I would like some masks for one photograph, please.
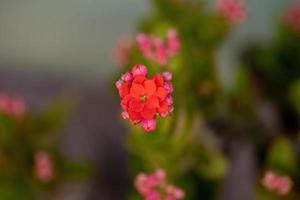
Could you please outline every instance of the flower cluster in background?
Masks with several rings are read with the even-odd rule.
[[[23,116],[26,110],[26,107],[24,102],[22,99],[14,97],[12,97],[4,93],[0,93],[0,112],[9,116],[15,117],[19,117]]]
[[[138,34],[137,39],[136,39],[140,50],[144,56],[146,58],[154,61],[159,64],[159,65],[164,66],[168,64],[170,59],[171,58],[175,56],[180,52],[181,46],[181,42],[175,29],[170,29],[168,32],[166,41],[158,37],[150,35],[143,33]]]
[[[34,159],[35,166],[34,167],[34,172],[38,180],[39,180],[46,183],[51,181],[53,180],[55,175],[54,172],[54,165],[53,161],[51,157],[48,153],[43,151],[40,151],[35,154]]]
[[[70,109],[69,105],[59,101],[50,104],[44,108],[45,110],[34,114],[21,98],[16,98],[11,95],[1,92],[0,95],[0,177],[0,199],[7,199],[11,200],[24,199],[35,199],[36,195],[42,192],[45,193],[53,191],[60,183],[67,181],[70,177],[78,174],[82,175],[81,179],[89,176],[89,165],[70,161],[63,156],[59,148],[59,131],[65,120]],[[76,178],[71,181],[77,181]]]
[[[239,24],[245,21],[247,17],[248,13],[247,8],[243,1],[244,0],[218,0],[217,3],[217,8],[222,15],[228,19],[231,23],[235,24]]]
[[[290,177],[286,176],[281,176],[270,170],[266,172],[263,178],[262,183],[264,186],[266,188],[271,191],[274,191],[280,195],[285,195],[289,194],[292,188],[293,184],[293,183]]]
[[[141,173],[137,175],[135,182],[135,186],[139,193],[143,196],[145,200],[179,200],[183,199],[185,195],[183,190],[180,188],[170,184],[167,181],[166,172],[162,169],[158,169],[152,174],[148,175],[144,173]]]
[[[172,101],[173,86],[171,82],[172,78],[172,74],[169,72],[165,72],[161,74],[154,75],[151,79],[147,79],[148,70],[147,70],[146,66],[141,65],[137,65],[132,68],[131,72],[128,72],[122,75],[121,80],[116,82],[116,86],[119,91],[119,94],[121,98],[121,105],[123,109],[122,115],[124,119],[129,119],[133,124],[137,124],[141,123],[144,130],[148,132],[155,130],[156,126],[156,121],[157,115],[164,117],[168,116],[173,110],[173,99]]]
[[[300,33],[300,3],[293,5],[288,9],[288,10],[284,17],[284,23],[289,27]]]

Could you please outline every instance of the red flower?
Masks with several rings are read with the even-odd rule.
[[[122,115],[123,119],[129,119],[132,123],[137,124],[141,123],[144,130],[148,132],[155,130],[156,126],[156,119],[157,115],[164,117],[168,116],[173,110],[172,103],[173,105],[173,100],[171,95],[173,91],[173,87],[171,82],[172,76],[171,72],[166,72],[162,74],[158,74],[154,76],[150,79],[147,79],[147,68],[142,65],[135,65],[130,73],[128,72],[122,75],[122,78],[116,82],[116,86],[119,92],[121,99],[121,106],[123,110]]]

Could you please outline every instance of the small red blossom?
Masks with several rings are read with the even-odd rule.
[[[26,107],[24,102],[22,99],[14,97],[8,96],[7,94],[1,93],[0,94],[0,113],[2,113],[9,116],[18,117],[22,117],[26,111]]]
[[[162,169],[158,169],[152,174],[148,175],[144,173],[142,173],[138,174],[135,180],[135,186],[139,193],[142,195],[145,200],[178,200],[183,199],[185,195],[183,190],[180,188],[172,185],[167,182],[166,172]]]
[[[218,0],[217,3],[217,8],[222,15],[228,19],[231,23],[235,24],[239,24],[245,21],[247,17],[248,13],[248,10],[243,0]]]
[[[34,159],[35,163],[34,170],[36,176],[41,182],[45,182],[46,183],[52,181],[54,177],[54,165],[52,160],[48,153],[47,153],[43,151],[40,151],[36,153]]]
[[[283,20],[285,25],[300,33],[300,3],[293,5],[290,7],[285,15]]]
[[[277,194],[282,195],[286,195],[291,191],[293,184],[293,183],[290,177],[288,176],[280,176],[273,171],[269,170],[270,171],[267,171],[263,178],[262,183],[264,186],[266,188],[271,191],[275,191]]]
[[[130,39],[126,38],[121,38],[119,42],[117,43],[117,47],[115,48],[113,53],[113,57],[117,64],[121,66],[126,66],[128,64],[130,56],[131,56],[132,50],[132,41]]]
[[[148,132],[154,131],[156,128],[156,124],[157,116],[166,117],[173,111],[173,100],[172,96],[173,90],[173,86],[171,82],[172,78],[172,74],[168,72],[161,74],[154,75],[151,79],[147,79],[147,75],[148,73],[147,68],[143,65],[135,65],[131,71],[126,73],[122,75],[121,80],[116,81],[116,86],[119,92],[121,99],[121,106],[123,110],[122,115],[123,119],[129,119],[133,124],[137,124],[141,123],[143,129]]]
[[[181,42],[175,29],[170,29],[168,32],[166,41],[163,41],[161,38],[150,35],[147,35],[143,33],[138,34],[137,39],[138,46],[140,50],[143,54],[145,58],[152,60],[159,64],[159,65],[164,66],[168,64],[169,60],[179,54],[181,47]]]

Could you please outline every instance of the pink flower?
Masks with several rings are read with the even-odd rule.
[[[171,81],[173,77],[172,73],[170,72],[163,72],[162,75],[165,81]]]
[[[247,17],[248,13],[246,5],[245,5],[243,0],[218,0],[217,4],[217,8],[222,15],[228,19],[231,23],[235,24],[239,24],[245,21]]]
[[[146,132],[150,132],[155,130],[157,125],[156,119],[150,119],[148,120],[143,120],[142,123],[142,127]]]
[[[169,57],[168,56],[168,51],[163,42],[160,38],[154,38],[153,41],[156,50],[155,52],[155,56],[154,58],[158,64],[164,66],[168,64]]]
[[[151,37],[143,33],[139,33],[137,36],[137,42],[139,46],[140,49],[145,57],[149,59],[152,59],[154,55],[153,50],[153,46]]]
[[[274,171],[268,170],[270,171],[267,171],[263,178],[262,183],[268,190],[277,192],[280,195],[286,195],[291,191],[293,184],[293,183],[290,177],[286,176],[281,176],[277,175]]]
[[[138,192],[142,195],[145,200],[179,200],[184,198],[184,192],[181,188],[168,184],[166,178],[166,172],[162,169],[157,169],[153,174],[147,175],[144,173],[140,173],[136,178],[135,182],[135,186]]]
[[[169,29],[168,36],[168,42],[167,40],[168,52],[169,56],[173,57],[174,56],[178,54],[180,52],[181,48],[181,42],[178,36],[178,34],[176,30],[177,29],[171,29],[170,31]]]
[[[169,60],[179,54],[181,47],[181,42],[175,29],[170,29],[167,36],[167,41],[163,41],[161,38],[152,36],[153,35],[147,35],[143,33],[138,34],[137,38],[137,42],[138,46],[144,57],[157,63],[162,66],[164,66],[168,64]]]
[[[131,56],[132,50],[132,41],[130,39],[126,38],[122,38],[117,44],[117,46],[114,51],[113,56],[114,56],[114,60],[116,61],[118,65],[122,66],[126,66],[128,64],[130,56]]]
[[[45,183],[52,181],[54,177],[54,169],[53,162],[49,154],[43,151],[40,151],[36,153],[34,158],[35,164],[34,170],[35,172],[36,177],[42,182],[46,182]]]
[[[146,66],[139,64],[135,66],[134,66],[131,71],[133,77],[142,76],[147,76],[148,71]]]
[[[300,32],[300,4],[295,4],[290,7],[284,17],[284,21],[285,25],[295,30],[296,31]]]
[[[1,93],[0,94],[0,112],[7,115],[15,117],[21,117],[25,114],[26,110],[26,108],[25,104],[23,100],[18,98],[8,96],[8,95]]]

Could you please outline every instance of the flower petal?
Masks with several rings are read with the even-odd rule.
[[[160,97],[158,98],[162,101],[167,97],[168,93],[166,89],[162,87],[159,87],[155,93],[155,96]]]
[[[156,81],[150,80],[146,80],[144,83],[145,90],[145,94],[148,96],[149,96],[153,95],[157,88],[155,82]]]
[[[130,100],[129,105],[129,110],[135,112],[140,112],[142,111],[144,107],[144,103],[139,100],[135,99],[131,99],[133,100]]]
[[[136,98],[138,99],[145,94],[145,90],[143,86],[144,85],[138,84],[134,84],[136,83],[132,84],[130,91],[130,95],[131,95]]]
[[[154,96],[150,96],[152,97],[149,97],[145,103],[145,107],[149,108],[150,109],[154,109],[159,107],[159,101],[158,97]]]
[[[144,108],[142,112],[141,113],[142,117],[145,119],[153,119],[154,118],[156,113],[156,109],[152,109]]]

